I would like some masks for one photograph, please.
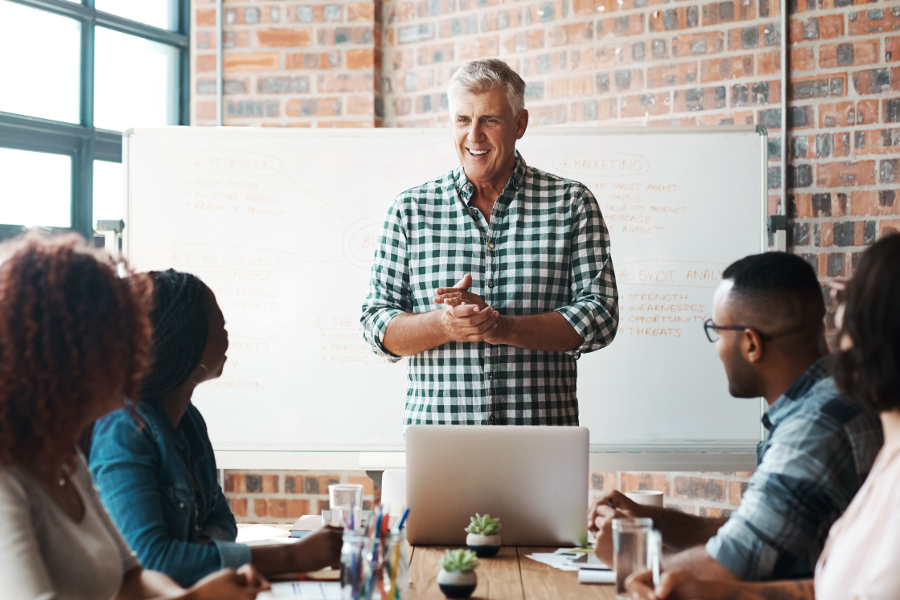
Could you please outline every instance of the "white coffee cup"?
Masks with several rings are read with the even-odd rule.
[[[650,506],[663,507],[663,492],[654,490],[640,490],[638,491],[624,492],[624,495],[638,504]]]

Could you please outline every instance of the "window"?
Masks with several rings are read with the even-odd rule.
[[[188,124],[189,95],[189,1],[181,0],[0,0],[0,57],[0,81],[8,82],[0,93],[0,181],[4,182],[0,197],[0,239],[18,234],[24,226],[71,229],[90,239],[96,220],[125,218],[124,171],[122,167],[122,133],[132,127]]]

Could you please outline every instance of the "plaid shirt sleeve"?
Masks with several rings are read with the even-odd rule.
[[[796,418],[782,424],[774,433],[762,462],[750,480],[738,510],[706,545],[709,554],[738,578],[748,581],[810,576],[830,527],[850,502],[860,480],[855,454],[842,423],[822,411],[805,418]]]
[[[561,314],[584,340],[580,346],[566,353],[576,358],[582,354],[605,347],[612,342],[616,334],[618,322],[618,293],[610,251],[609,233],[604,223],[598,203],[588,188],[573,182],[573,220],[571,286],[573,302],[555,310]]]
[[[407,264],[407,239],[401,216],[402,210],[402,194],[392,204],[387,213],[379,242],[376,249],[367,296],[361,317],[364,338],[376,354],[397,363],[401,358],[384,349],[383,342],[388,325],[393,318],[399,314],[413,311],[413,306]]]

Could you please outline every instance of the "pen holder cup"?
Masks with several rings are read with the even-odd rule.
[[[341,558],[341,594],[343,600],[409,600],[410,596],[408,553],[406,547],[405,531],[398,533],[391,533],[383,539],[376,540],[350,532],[344,534]]]

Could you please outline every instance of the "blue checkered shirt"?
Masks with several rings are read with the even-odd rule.
[[[474,277],[470,290],[504,315],[531,315],[555,311],[564,316],[583,339],[582,345],[568,352],[537,351],[503,345],[451,342],[409,358],[406,424],[468,424],[577,425],[576,359],[583,353],[603,348],[614,339],[618,321],[618,297],[607,231],[596,200],[586,186],[529,167],[518,153],[515,169],[493,209],[490,224],[469,202],[475,189],[460,166],[441,177],[400,194],[389,208],[375,256],[361,319],[365,338],[376,353],[391,360],[400,360],[385,349],[382,342],[390,320],[400,313],[422,313],[441,308],[433,303],[436,288],[452,286],[468,272]]]
[[[840,396],[822,358],[810,367],[765,413],[763,423],[771,436],[759,446],[759,467],[751,478],[738,510],[706,545],[708,553],[741,580],[789,579],[811,577],[831,526],[844,511],[864,481],[883,442],[879,418]]]

